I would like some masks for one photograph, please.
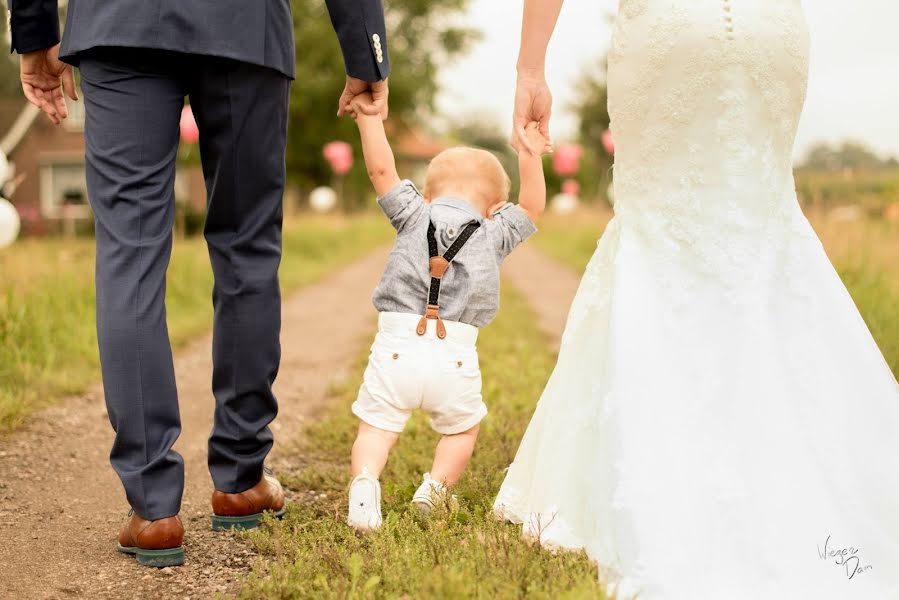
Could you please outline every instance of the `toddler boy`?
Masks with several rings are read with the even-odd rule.
[[[372,301],[379,312],[379,325],[358,397],[351,410],[361,421],[352,452],[352,481],[349,492],[348,525],[364,532],[379,528],[382,521],[379,477],[391,451],[413,410],[421,408],[429,415],[432,428],[441,434],[431,469],[412,498],[412,504],[428,513],[460,478],[472,454],[481,421],[488,411],[481,397],[481,381],[476,344],[479,328],[493,321],[499,306],[500,263],[515,247],[536,231],[534,223],[544,211],[546,194],[541,156],[522,151],[519,155],[521,186],[518,206],[506,202],[511,183],[497,157],[483,150],[459,147],[443,151],[429,164],[423,194],[409,181],[400,181],[381,117],[364,114],[357,105],[366,98],[357,98],[351,111],[360,132],[366,166],[380,206],[397,232],[397,239]],[[533,122],[527,129],[533,148],[547,150],[549,145]]]

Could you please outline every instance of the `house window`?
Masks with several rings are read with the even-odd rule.
[[[65,100],[68,113],[68,117],[61,122],[66,130],[74,132],[84,132],[85,114],[83,96],[79,89],[79,101],[74,101],[66,97]]]
[[[41,168],[41,213],[46,218],[71,218],[82,219],[90,217],[86,181],[83,163],[67,162],[45,164]]]

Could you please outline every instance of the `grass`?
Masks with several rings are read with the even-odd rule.
[[[521,541],[519,527],[499,522],[489,515],[492,503],[556,358],[545,336],[533,326],[533,317],[520,296],[505,292],[499,318],[483,331],[479,341],[485,400],[491,412],[482,424],[481,437],[469,470],[456,488],[462,510],[453,514],[444,511],[425,519],[408,505],[423,472],[428,470],[437,438],[421,413],[412,419],[394,452],[382,477],[385,524],[380,532],[360,537],[344,523],[350,452],[357,424],[349,409],[360,382],[364,363],[360,360],[355,377],[336,393],[332,413],[306,430],[297,459],[303,463],[281,478],[292,489],[302,491],[305,500],[292,504],[284,520],[247,536],[269,560],[249,577],[241,598],[483,598],[604,598],[598,582],[596,569],[583,553],[553,553]]]
[[[9,431],[22,423],[30,413],[68,395],[81,392],[99,377],[94,311],[94,259],[93,240],[25,239],[9,249],[0,252],[0,432]],[[368,249],[389,241],[393,233],[381,218],[371,215],[350,219],[331,217],[306,217],[287,224],[284,231],[284,257],[281,268],[282,288],[286,293],[316,279],[332,268],[355,258]],[[205,244],[201,237],[176,242],[167,280],[168,323],[173,344],[177,346],[210,328],[212,320],[211,294],[212,276]]]
[[[851,205],[859,207],[870,215],[881,215],[887,206],[899,199],[899,168],[886,168],[885,169],[821,170],[797,169],[795,173],[797,190],[799,195],[806,204],[822,208]]]
[[[864,219],[846,222],[837,222],[818,215],[813,215],[811,220],[828,253],[859,309],[894,374],[899,378],[899,223]]]
[[[862,218],[846,221],[834,220],[823,212],[810,214],[810,220],[822,241],[829,256],[858,307],[894,374],[899,375],[899,224],[879,219]],[[550,215],[534,240],[543,251],[580,272],[584,269],[595,248],[597,239],[611,216],[608,211],[584,211],[574,216],[564,217]]]
[[[552,553],[520,540],[518,528],[490,518],[490,506],[555,360],[542,333],[532,326],[533,317],[520,296],[506,292],[498,320],[482,332],[479,342],[485,397],[492,414],[483,423],[481,439],[469,470],[456,490],[463,510],[422,519],[408,504],[423,471],[428,470],[437,436],[430,431],[422,414],[412,419],[382,476],[385,525],[379,533],[359,537],[344,524],[350,449],[357,424],[349,409],[361,379],[364,360],[360,360],[354,377],[335,393],[332,411],[306,431],[295,455],[298,465],[281,479],[304,499],[291,505],[284,520],[246,535],[269,560],[256,567],[239,596],[243,598],[604,598],[595,568],[583,553]],[[899,371],[899,237],[896,225],[866,220],[838,223],[819,215],[811,219],[895,372]],[[611,215],[605,212],[586,212],[569,218],[549,215],[534,240],[547,254],[581,271],[595,249],[597,239]]]

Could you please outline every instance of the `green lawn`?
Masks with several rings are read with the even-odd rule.
[[[100,377],[96,345],[93,278],[94,258],[93,240],[25,239],[9,249],[0,251],[0,432],[7,431],[22,423],[29,413],[69,394],[77,393]],[[290,291],[321,276],[331,268],[351,260],[371,248],[389,241],[393,232],[379,216],[368,215],[350,219],[331,217],[305,217],[286,224],[281,272],[282,289]],[[176,242],[167,282],[168,321],[172,339],[176,346],[211,327],[211,295],[212,277],[205,244],[201,237]]]
[[[829,256],[860,310],[894,374],[899,375],[899,224],[873,219],[861,219],[854,221],[835,221],[819,214],[811,214],[810,220],[823,243]],[[566,218],[551,215],[540,227],[540,233],[534,237],[535,243],[549,255],[581,272],[595,249],[598,238],[611,215],[605,212],[585,212]]]
[[[442,513],[423,519],[408,503],[429,466],[438,436],[430,430],[423,415],[414,416],[396,448],[382,477],[385,524],[379,533],[363,536],[355,534],[345,523],[350,450],[358,423],[348,408],[356,394],[365,362],[361,358],[354,378],[336,392],[331,412],[305,432],[294,471],[279,474],[291,489],[303,492],[304,501],[293,503],[283,521],[248,534],[250,540],[271,559],[253,573],[240,596],[246,598],[546,598],[603,598],[595,568],[583,553],[552,553],[520,540],[520,528],[495,520],[488,514],[506,468],[511,461],[555,360],[546,337],[533,326],[534,319],[521,297],[505,292],[499,318],[482,332],[479,342],[485,400],[491,412],[482,425],[481,436],[470,468],[456,489],[462,509],[456,514]]]

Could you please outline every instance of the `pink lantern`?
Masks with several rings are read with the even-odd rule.
[[[198,143],[200,136],[198,126],[190,105],[185,105],[182,111],[180,122],[180,136],[183,141],[190,144]]]
[[[553,167],[556,173],[561,176],[572,176],[578,173],[580,160],[583,154],[583,148],[577,144],[562,144],[557,147],[553,157]]]
[[[563,182],[562,187],[562,193],[574,197],[578,197],[580,192],[580,185],[576,180],[568,179]]]
[[[323,149],[323,156],[329,163],[334,173],[340,176],[344,175],[353,167],[353,150],[351,144],[341,141],[333,141],[326,144]]]
[[[615,151],[615,147],[613,138],[611,130],[606,129],[602,134],[601,138],[603,147],[608,155],[614,155]]]

